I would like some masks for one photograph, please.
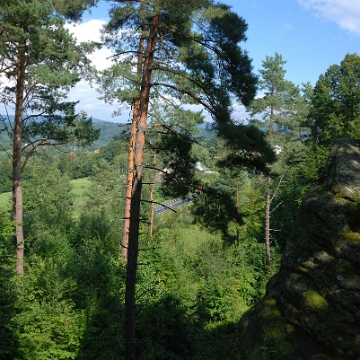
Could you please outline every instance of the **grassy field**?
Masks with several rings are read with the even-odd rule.
[[[91,183],[87,178],[82,178],[80,179],[72,180],[71,183],[73,185],[73,189],[72,192],[75,196],[74,203],[74,212],[73,214],[75,218],[78,218],[85,203],[86,199],[86,192],[88,188]]]
[[[73,189],[72,191],[76,196],[80,196],[84,195],[84,194],[91,183],[87,178],[82,178],[80,179],[72,180],[71,183],[73,185]]]
[[[72,180],[71,183],[73,187],[72,193],[76,196],[76,205],[81,205],[83,202],[83,198],[85,195],[86,191],[90,184],[90,180],[83,178],[84,179],[80,179]],[[1,193],[0,196],[0,207],[10,207],[11,192],[7,192],[5,193]]]
[[[5,193],[1,193],[0,196],[0,206],[1,208],[6,207],[10,207],[11,192],[7,192]]]

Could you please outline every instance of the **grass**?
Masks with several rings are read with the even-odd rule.
[[[89,179],[85,178],[80,178],[82,179],[71,180],[71,183],[73,187],[72,193],[77,196],[79,196],[81,197],[86,191],[91,183],[91,182]]]
[[[0,207],[8,207],[10,206],[11,192],[4,192],[6,193],[1,193],[0,196]]]
[[[71,183],[73,187],[72,193],[77,197],[76,202],[80,204],[81,203],[83,203],[83,198],[88,188],[91,183],[89,179],[85,178],[80,179],[72,180]],[[6,192],[4,193],[0,193],[0,207],[10,207],[11,192]]]
[[[80,216],[81,210],[85,203],[86,199],[86,192],[91,182],[89,179],[85,178],[81,178],[79,179],[71,180],[71,183],[73,187],[72,192],[75,196],[74,203],[74,217],[77,218]]]

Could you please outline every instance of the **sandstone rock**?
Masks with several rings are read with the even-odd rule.
[[[299,360],[334,359],[338,360],[360,359],[360,154],[359,141],[347,139],[338,139],[332,149],[328,161],[317,185],[312,188],[304,200],[299,211],[298,224],[295,237],[288,240],[280,270],[268,283],[265,297],[243,315],[240,321],[235,339],[225,358],[229,360],[261,360],[274,359]]]

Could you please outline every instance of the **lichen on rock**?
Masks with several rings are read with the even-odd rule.
[[[360,359],[360,207],[360,144],[358,140],[340,139],[334,144],[326,165],[317,183],[309,192],[303,201],[299,211],[296,235],[288,241],[279,272],[268,282],[265,297],[242,316],[232,344],[223,357],[228,360],[296,360],[307,360],[326,359],[337,360]]]

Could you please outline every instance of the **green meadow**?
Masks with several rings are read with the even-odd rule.
[[[83,178],[79,179],[71,180],[71,183],[73,187],[72,193],[77,196],[80,197],[82,197],[85,193],[91,182],[89,179],[85,178]]]
[[[3,207],[10,206],[11,192],[4,192],[6,193],[1,193],[0,196],[0,207]]]
[[[73,186],[73,188],[72,193],[75,195],[76,199],[76,205],[80,206],[83,202],[85,195],[86,192],[91,182],[89,179],[85,178],[80,178],[82,179],[77,179],[70,181]],[[5,207],[10,206],[11,192],[3,192],[5,193],[0,193],[0,207]]]

